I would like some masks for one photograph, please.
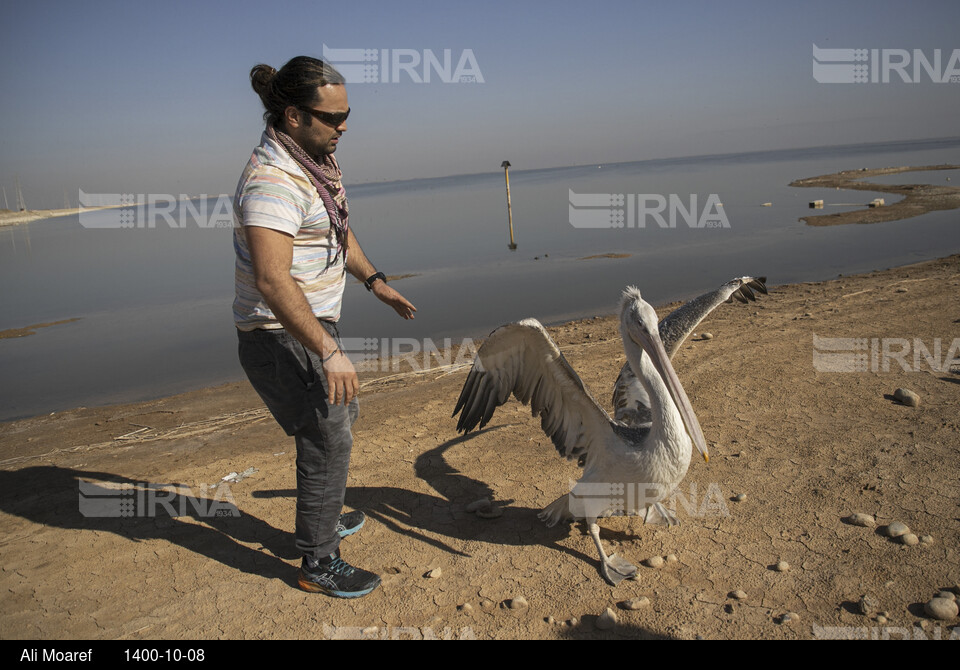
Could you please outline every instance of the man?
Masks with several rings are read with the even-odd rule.
[[[360,529],[364,519],[362,512],[342,513],[352,441],[351,427],[358,414],[358,379],[352,364],[340,347],[337,327],[347,270],[404,319],[413,319],[414,306],[386,283],[386,279],[365,256],[348,222],[348,206],[335,153],[350,111],[343,78],[335,69],[311,57],[296,57],[278,71],[261,64],[251,70],[251,83],[266,108],[266,129],[240,180],[234,202],[236,267],[234,315],[238,331],[240,359],[248,378],[285,432],[295,437],[297,478],[296,544],[303,557],[297,580],[302,589],[342,597],[359,597],[379,586],[380,576],[347,564],[340,556],[339,539]]]

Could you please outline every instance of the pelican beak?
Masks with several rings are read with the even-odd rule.
[[[686,429],[694,444],[707,463],[709,462],[709,453],[701,427],[690,402],[684,390],[661,341],[658,335],[649,336],[643,333],[644,348],[664,382],[674,402],[678,409]]]

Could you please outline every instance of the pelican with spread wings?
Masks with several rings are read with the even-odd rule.
[[[739,277],[683,305],[658,324],[656,312],[633,286],[623,292],[620,308],[620,331],[627,359],[616,382],[613,400],[616,415],[612,419],[593,397],[540,323],[532,318],[506,325],[494,331],[481,347],[459,397],[453,416],[460,414],[457,428],[461,433],[485,426],[511,394],[530,407],[561,455],[583,466],[583,475],[571,491],[544,508],[539,516],[549,526],[583,517],[601,558],[601,573],[613,585],[636,574],[636,567],[615,554],[607,556],[600,541],[597,519],[614,514],[644,515],[645,521],[651,521],[655,512],[670,525],[677,520],[660,502],[682,482],[690,463],[694,445],[708,462],[709,451],[696,415],[671,363],[671,357],[700,321],[722,302],[755,300],[754,290],[766,293],[765,278]]]

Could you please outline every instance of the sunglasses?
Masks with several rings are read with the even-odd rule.
[[[343,124],[347,119],[350,113],[350,108],[345,112],[341,112],[333,113],[320,111],[304,107],[299,108],[299,110],[310,114],[320,121],[335,128]]]

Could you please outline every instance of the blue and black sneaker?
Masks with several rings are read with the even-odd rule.
[[[380,577],[373,573],[351,566],[341,559],[338,552],[317,560],[304,556],[298,575],[298,583],[301,589],[310,592],[318,592],[341,598],[354,598],[363,596],[374,590],[381,582]]]
[[[361,511],[356,511],[348,512],[340,515],[336,528],[338,535],[342,538],[353,534],[360,530],[365,521],[365,514]]]

